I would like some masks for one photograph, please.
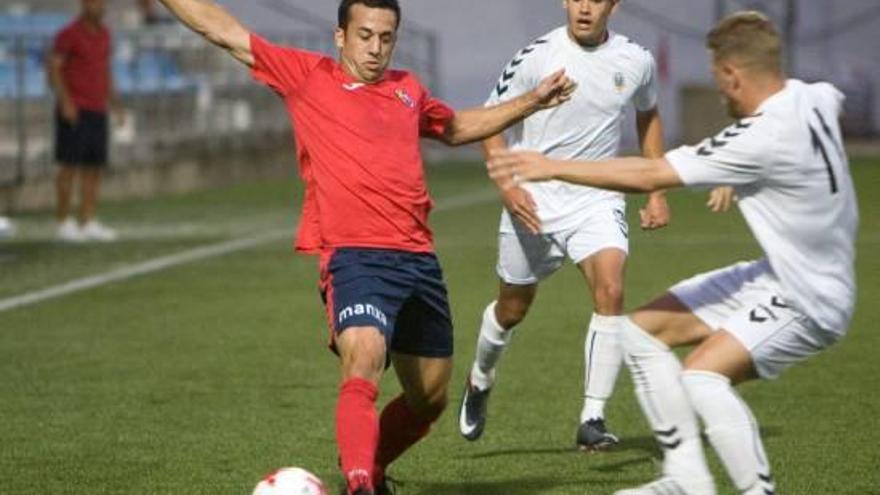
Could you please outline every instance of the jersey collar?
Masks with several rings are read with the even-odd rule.
[[[385,82],[388,75],[388,69],[384,70],[382,77],[376,81],[369,83],[361,81],[357,79],[346,71],[345,67],[342,65],[341,61],[334,59],[334,63],[333,74],[334,78],[341,82],[341,83],[350,85],[353,84],[359,85],[363,87],[375,87]]]
[[[592,47],[584,46],[573,40],[566,25],[563,30],[566,41],[568,45],[580,52],[593,53],[598,53],[608,48],[614,41],[617,36],[615,32],[610,29],[607,30],[607,36],[604,42]]]

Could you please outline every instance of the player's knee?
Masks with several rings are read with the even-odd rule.
[[[384,371],[386,359],[386,351],[384,337],[374,329],[348,328],[337,338],[337,346],[340,352],[343,374],[345,378],[357,377],[373,381],[378,381]]]
[[[519,324],[525,317],[529,308],[529,304],[523,301],[514,300],[512,301],[499,301],[495,310],[495,315],[499,325],[505,329],[510,329]]]
[[[612,282],[605,282],[598,284],[594,290],[594,296],[596,309],[598,313],[608,315],[619,314],[623,306],[623,284],[619,282],[616,281]]]
[[[441,416],[448,404],[448,393],[444,390],[433,393],[412,397],[407,397],[407,403],[411,410],[421,418],[426,421],[433,422]]]
[[[64,167],[59,170],[56,176],[56,182],[66,185],[74,180],[76,174],[76,170],[68,167]]]
[[[359,378],[376,383],[380,380],[384,370],[384,359],[380,359],[373,356],[367,357],[358,356],[350,360],[344,361],[342,367],[344,379]]]

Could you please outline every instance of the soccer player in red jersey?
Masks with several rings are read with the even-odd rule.
[[[320,255],[322,293],[332,333],[332,346],[341,358],[342,379],[336,413],[339,459],[349,495],[389,494],[384,472],[390,463],[424,436],[445,407],[452,366],[452,326],[443,274],[433,252],[433,239],[426,220],[433,205],[426,187],[418,138],[429,137],[455,146],[492,136],[533,112],[567,101],[576,87],[561,71],[548,77],[532,91],[502,105],[455,111],[431,95],[411,73],[388,69],[401,17],[397,0],[341,0],[335,37],[339,60],[294,48],[277,46],[251,33],[220,7],[206,0],[161,0],[186,25],[251,68],[253,77],[273,89],[285,102],[294,125],[300,173],[306,187],[297,250]],[[377,387],[390,357],[404,392],[376,415]]]

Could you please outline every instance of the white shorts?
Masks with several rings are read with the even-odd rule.
[[[623,207],[617,204],[591,209],[585,216],[585,221],[575,228],[558,232],[534,235],[529,232],[514,221],[516,233],[503,232],[499,233],[499,253],[496,271],[499,277],[506,283],[513,285],[530,285],[535,284],[549,276],[561,267],[566,257],[576,264],[602,250],[613,248],[628,253],[628,228]]]
[[[781,286],[768,261],[763,260],[738,263],[728,267],[698,275],[674,286],[669,290],[702,321],[714,330],[724,329],[738,339],[750,353],[756,370],[760,377],[766,379],[775,379],[787,368],[814,355],[835,343],[840,338],[837,334],[823,330],[804,314],[787,304]]]

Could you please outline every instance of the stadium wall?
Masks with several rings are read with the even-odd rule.
[[[515,52],[536,37],[565,22],[560,0],[445,0],[441,2],[418,0],[401,0],[404,13],[404,25],[413,24],[430,28],[437,35],[440,48],[441,95],[458,107],[482,104],[503,67]],[[661,110],[665,117],[667,134],[671,141],[678,142],[691,137],[684,110],[689,89],[712,86],[703,38],[720,13],[753,8],[763,10],[775,18],[781,27],[785,24],[785,1],[771,0],[623,0],[619,14],[613,19],[612,27],[653,51],[661,67]],[[870,117],[874,136],[880,126],[880,68],[876,53],[880,38],[880,3],[875,0],[848,0],[842,3],[823,0],[796,0],[797,14],[794,38],[792,75],[809,80],[830,80],[850,93],[851,111]],[[225,4],[255,29],[282,30],[290,27],[290,20],[274,15],[263,6],[268,0],[222,0]],[[325,18],[334,16],[337,2],[316,2],[309,0],[282,0]],[[625,145],[635,146],[634,124],[627,124]]]
[[[176,160],[163,163],[141,164],[121,169],[110,169],[102,180],[102,198],[108,200],[119,199],[148,198],[163,194],[177,194],[232,185],[245,181],[283,179],[293,176],[296,170],[290,141],[285,139],[283,143],[279,142],[263,151],[245,154],[237,153],[225,158]],[[55,203],[54,180],[50,175],[41,178],[30,180],[21,185],[0,188],[0,211],[34,211],[52,208]]]

